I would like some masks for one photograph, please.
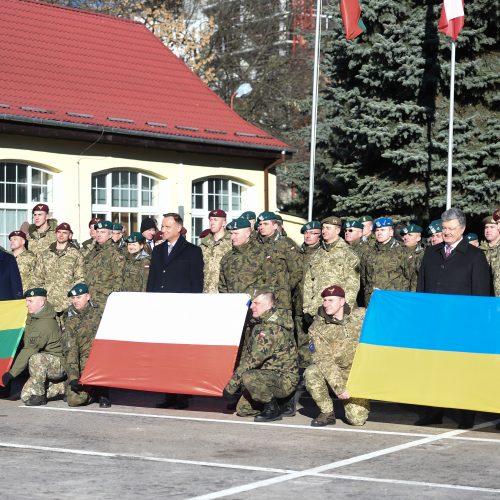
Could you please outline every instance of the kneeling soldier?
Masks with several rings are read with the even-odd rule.
[[[265,290],[257,293],[250,307],[256,324],[253,328],[249,340],[244,347],[244,351],[239,364],[224,391],[224,396],[229,400],[240,388],[244,389],[243,393],[238,402],[236,409],[238,416],[256,416],[254,420],[258,422],[281,420],[283,415],[283,410],[277,402],[277,398],[283,399],[288,398],[294,393],[298,380],[298,369],[297,352],[292,332],[290,328],[288,317],[276,310],[274,306],[275,297],[272,292]]]
[[[321,410],[320,415],[312,421],[311,425],[317,427],[335,423],[336,421],[332,399],[329,394],[330,387],[343,403],[347,421],[352,425],[364,425],[368,417],[369,409],[369,400],[352,398],[345,388],[358,342],[365,313],[365,308],[358,308],[351,311],[345,300],[345,291],[339,286],[333,285],[322,291],[323,304],[319,309],[314,321],[309,330],[310,342],[313,363],[305,370],[305,379],[307,390]]]
[[[11,369],[2,376],[2,382],[5,386],[13,379],[22,373],[27,366],[29,370],[30,377],[23,387],[21,393],[21,400],[28,406],[46,405],[48,399],[64,394],[64,383],[65,375],[62,358],[63,354],[61,332],[56,317],[56,313],[52,305],[47,302],[47,291],[42,288],[33,288],[26,291],[24,295],[26,299],[28,314],[23,339],[24,346],[18,355]]]

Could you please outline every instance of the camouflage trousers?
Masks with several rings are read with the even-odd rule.
[[[329,390],[332,386],[318,366],[312,363],[305,371],[305,376],[306,388],[320,409],[322,413],[331,413],[334,409],[332,398],[330,397]],[[370,407],[369,401],[365,399],[355,398],[351,398],[347,400],[342,400],[346,419],[352,425],[359,426],[364,425],[368,418]]]
[[[53,398],[64,393],[65,389],[65,385],[63,379],[65,375],[61,358],[47,353],[38,353],[31,356],[29,360],[29,371],[30,377],[22,388],[21,395],[21,399],[24,403],[33,395],[41,396],[46,395],[47,399]]]
[[[309,350],[309,338],[308,333],[304,332],[303,325],[303,319],[302,315],[294,317],[295,332],[295,336],[298,354],[298,358],[299,368],[307,368],[311,364],[312,360],[311,353]]]
[[[245,389],[237,404],[236,411],[239,416],[251,416],[259,414],[263,408],[263,404],[270,402],[273,398],[285,398],[292,394],[298,381],[298,376],[294,378],[284,377],[274,370],[256,369],[245,371],[242,376],[242,382]]]
[[[84,406],[89,404],[93,401],[90,393],[82,390],[78,393],[74,392],[68,384],[66,391],[66,399],[68,406],[73,407],[80,406]]]

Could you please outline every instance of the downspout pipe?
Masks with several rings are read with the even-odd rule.
[[[269,174],[270,170],[275,168],[286,160],[286,151],[281,151],[281,157],[275,160],[268,165],[264,169],[264,210],[269,212]]]

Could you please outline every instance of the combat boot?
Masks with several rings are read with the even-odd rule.
[[[47,400],[45,395],[40,395],[42,396],[36,395],[31,395],[25,402],[26,407],[27,406],[38,406],[45,405],[47,404]]]
[[[100,396],[99,401],[99,407],[102,408],[109,408],[111,407],[111,403],[109,398],[106,396]]]
[[[283,417],[291,417],[295,416],[296,412],[296,397],[295,391],[294,393],[280,402],[281,411]]]
[[[334,425],[336,422],[335,414],[333,410],[332,412],[326,413],[321,412],[318,417],[317,417],[311,421],[311,426],[316,427],[320,427],[330,425]]]
[[[263,411],[258,415],[254,419],[255,422],[267,422],[274,421],[282,419],[282,414],[281,409],[274,396],[269,403],[265,403]]]

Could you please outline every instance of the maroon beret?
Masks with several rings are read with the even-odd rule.
[[[95,217],[91,219],[89,223],[89,228],[92,227],[99,222],[100,222],[104,219],[97,217]]]
[[[332,286],[325,288],[321,294],[321,297],[326,297],[335,296],[345,298],[345,294],[344,289],[337,285],[332,285]]]
[[[70,232],[72,232],[72,230],[69,224],[64,222],[60,224],[56,227],[56,232],[60,230],[66,230]]]
[[[209,233],[210,235],[210,229],[208,228],[206,229],[205,229],[199,234],[199,238],[201,239],[206,237]]]
[[[43,212],[49,213],[49,209],[48,205],[44,204],[38,204],[33,207],[32,212],[33,213],[36,211],[45,211]]]
[[[27,240],[27,236],[26,235],[23,231],[17,230],[11,232],[8,237],[9,239],[14,236],[19,236]]]
[[[498,208],[492,215],[494,221],[498,222],[499,220],[500,222],[500,208]]]
[[[163,239],[161,231],[157,231],[153,237],[153,242],[161,241]]]
[[[209,218],[211,217],[215,217],[226,218],[227,216],[226,212],[224,210],[218,209],[217,210],[213,210],[209,212]]]

